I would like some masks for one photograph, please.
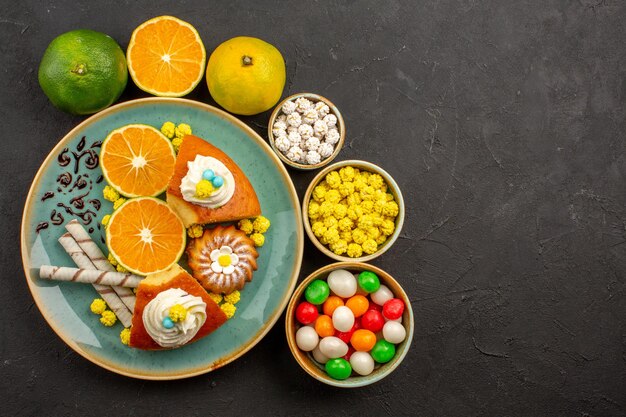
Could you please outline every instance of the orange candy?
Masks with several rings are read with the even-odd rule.
[[[353,334],[350,340],[352,347],[357,351],[369,351],[373,348],[377,341],[376,335],[372,331],[364,329],[357,329]]]
[[[343,299],[337,296],[332,295],[327,298],[323,305],[323,313],[328,316],[332,316],[333,313],[336,308],[344,305]]]
[[[334,329],[331,317],[327,315],[321,315],[316,319],[315,326],[316,331],[320,337],[326,337],[334,335]]]
[[[363,315],[368,310],[369,306],[369,301],[365,296],[361,295],[355,295],[346,301],[346,306],[352,311],[355,317],[359,317]]]

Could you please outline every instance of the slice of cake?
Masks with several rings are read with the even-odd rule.
[[[187,135],[184,139],[180,147],[175,166],[174,173],[169,183],[166,194],[167,202],[183,221],[185,227],[195,224],[219,223],[255,217],[261,214],[260,204],[256,194],[250,182],[244,173],[231,158],[222,151],[204,140],[192,135]]]
[[[137,289],[135,307],[133,315],[129,346],[147,350],[173,349],[200,339],[219,328],[227,319],[224,313],[197,281],[178,264],[174,265],[166,271],[148,275],[139,285]]]

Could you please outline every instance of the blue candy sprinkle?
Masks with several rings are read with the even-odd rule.
[[[224,179],[220,176],[215,176],[211,181],[214,187],[218,188],[222,186],[224,183]]]
[[[165,329],[170,329],[174,327],[174,322],[172,321],[170,317],[165,317],[162,322],[163,327],[167,328]]]
[[[210,181],[215,177],[215,173],[212,169],[208,169],[204,171],[202,175],[203,179]]]

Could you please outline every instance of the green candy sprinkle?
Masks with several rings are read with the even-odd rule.
[[[331,378],[339,380],[344,380],[351,376],[352,371],[352,367],[348,361],[342,358],[337,358],[335,359],[331,359],[326,363],[325,367],[326,371]]]
[[[376,291],[380,288],[380,281],[377,275],[370,271],[364,271],[359,274],[358,279],[358,283],[361,289],[368,293],[372,293]]]
[[[374,346],[370,352],[370,354],[375,361],[379,363],[386,363],[390,361],[394,357],[395,353],[395,345],[381,338]]]
[[[320,305],[326,301],[330,294],[330,288],[326,282],[318,279],[311,282],[307,287],[305,291],[305,297],[308,302],[314,305]]]

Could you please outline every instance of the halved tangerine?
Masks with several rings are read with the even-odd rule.
[[[151,94],[167,97],[181,97],[191,92],[202,79],[206,62],[206,50],[198,33],[192,25],[173,16],[160,16],[149,20],[137,27],[132,34],[127,51],[127,64],[131,78],[139,88]]]
[[[180,259],[185,248],[186,238],[186,231],[182,222],[163,200],[150,197],[140,197],[128,200],[113,212],[107,225],[106,236],[107,245],[111,253],[124,268],[136,274],[145,275],[166,270]]]
[[[105,178],[110,185],[123,195],[128,197],[149,196],[156,196],[165,191],[169,181],[173,174],[176,160],[176,154],[170,141],[160,132],[151,126],[135,124],[124,126],[111,132],[103,142],[100,154],[100,164]]]

